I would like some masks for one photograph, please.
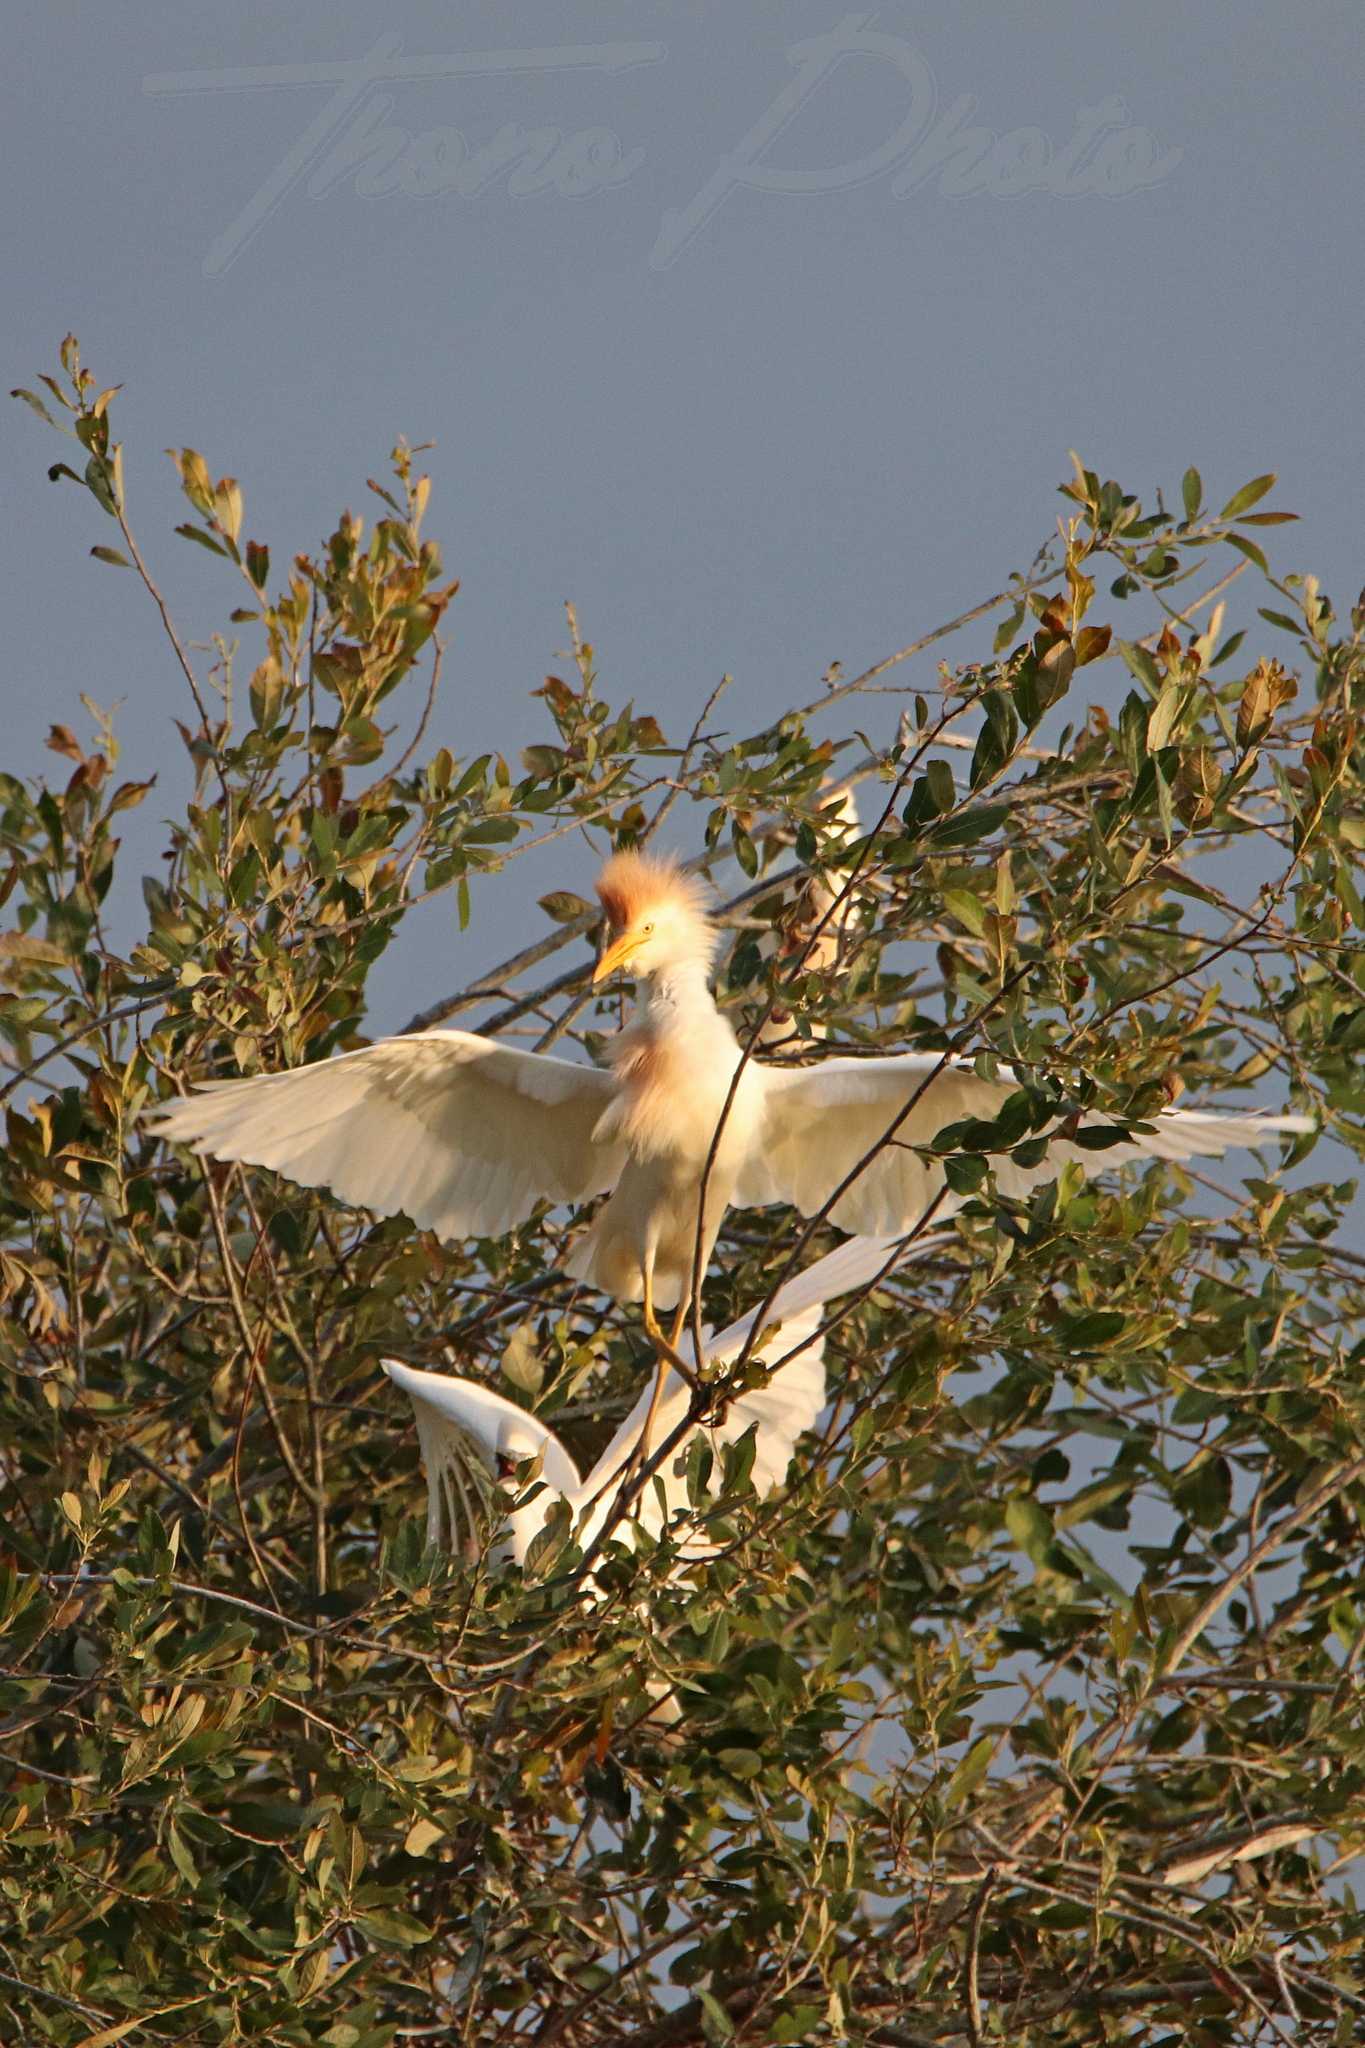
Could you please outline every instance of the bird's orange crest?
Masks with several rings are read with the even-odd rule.
[[[612,930],[619,933],[629,928],[644,911],[657,905],[670,902],[709,924],[705,892],[699,880],[683,872],[674,857],[643,854],[629,848],[610,857],[594,885]]]

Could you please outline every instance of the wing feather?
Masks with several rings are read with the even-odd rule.
[[[493,1477],[500,1450],[518,1459],[539,1454],[545,1487],[530,1508],[512,1521],[522,1524],[523,1554],[534,1530],[541,1526],[557,1493],[572,1498],[578,1489],[578,1471],[570,1454],[550,1427],[490,1389],[467,1379],[419,1370],[392,1359],[382,1359],[382,1368],[412,1402],[427,1485],[427,1541],[455,1543],[457,1520],[455,1501],[460,1489],[456,1476],[470,1447],[475,1448]]]
[[[737,1441],[751,1425],[757,1425],[752,1482],[758,1495],[769,1493],[783,1485],[799,1434],[813,1425],[825,1403],[823,1340],[812,1341],[823,1316],[820,1306],[785,1324],[766,1346],[785,1360],[765,1386],[736,1396],[718,1420],[704,1429],[714,1448]],[[630,1514],[653,1538],[689,1508],[685,1471],[694,1431],[682,1440],[675,1455],[652,1476],[635,1502]],[[640,1438],[649,1401],[648,1389],[615,1433],[582,1486],[585,1501],[601,1496],[587,1529],[593,1534],[610,1509],[614,1482]],[[691,1392],[674,1374],[670,1374],[656,1416],[651,1440],[657,1445],[664,1441],[686,1416]],[[684,1533],[681,1548],[686,1557],[710,1554],[705,1537]]]
[[[787,1201],[809,1216],[820,1211],[846,1179],[857,1174],[828,1212],[836,1227],[865,1236],[895,1236],[912,1228],[936,1199],[935,1218],[947,1218],[963,1199],[947,1191],[942,1165],[908,1148],[931,1142],[943,1128],[966,1118],[993,1121],[1018,1083],[1005,1070],[998,1081],[985,1081],[970,1068],[927,1053],[877,1059],[834,1059],[807,1069],[765,1070],[765,1122],[760,1139],[737,1184],[735,1200],[745,1205]],[[1230,1114],[1172,1109],[1154,1118],[1151,1130],[1096,1153],[1057,1137],[1038,1166],[1025,1169],[1001,1154],[994,1162],[1001,1192],[1017,1196],[1056,1177],[1068,1160],[1080,1160],[1092,1169],[1147,1158],[1175,1160],[1220,1156],[1226,1151],[1313,1128],[1311,1118]],[[1100,1114],[1086,1121],[1102,1125],[1109,1120]]]
[[[540,1200],[579,1203],[613,1185],[625,1160],[624,1147],[592,1135],[616,1085],[608,1074],[454,1030],[380,1040],[371,1047],[288,1072],[209,1084],[186,1097],[158,1104],[144,1119],[153,1131],[210,1157],[270,1168],[305,1186],[327,1188],[342,1201],[383,1214],[403,1213],[448,1241],[503,1233],[525,1219]]]
[[[766,1385],[739,1394],[707,1432],[714,1447],[737,1441],[752,1424],[757,1424],[753,1484],[760,1496],[783,1485],[799,1436],[814,1426],[826,1401],[823,1337],[816,1336],[831,1300],[867,1284],[892,1263],[896,1239],[857,1238],[837,1247],[780,1287],[769,1310],[758,1352],[778,1361]],[[690,1437],[642,1493],[636,1511],[653,1536],[688,1505],[684,1472]],[[592,1500],[620,1472],[639,1440],[650,1398],[648,1389],[620,1425],[583,1484],[583,1497]],[[758,1312],[752,1310],[717,1334],[703,1333],[706,1361],[720,1364],[736,1357],[747,1343]],[[670,1372],[655,1420],[653,1442],[662,1443],[686,1416],[691,1392]],[[901,1259],[911,1260],[943,1245],[946,1232],[908,1246]],[[684,1546],[687,1555],[705,1555],[704,1538]],[[660,1483],[666,1500],[661,1508],[657,1494]]]

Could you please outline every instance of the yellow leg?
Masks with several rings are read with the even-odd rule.
[[[647,1265],[643,1271],[643,1294],[642,1317],[647,1334],[660,1356],[661,1369],[671,1366],[689,1386],[696,1387],[697,1377],[694,1367],[681,1356],[678,1347],[683,1331],[690,1302],[686,1295],[680,1304],[671,1335],[667,1335],[660,1324],[653,1303],[653,1270]]]
[[[670,1367],[667,1359],[661,1356],[659,1360],[650,1401],[639,1440],[626,1468],[627,1476],[631,1474],[648,1460],[653,1429],[663,1390]]]
[[[669,1370],[675,1370],[687,1384],[695,1389],[697,1382],[694,1370],[681,1356],[678,1349],[689,1305],[686,1294],[679,1306],[671,1336],[666,1336],[658,1320],[653,1301],[653,1265],[647,1261],[643,1270],[643,1319],[646,1330],[658,1353],[658,1367],[649,1406],[640,1438],[627,1468],[631,1473],[648,1458],[653,1427]]]
[[[684,1295],[679,1304],[670,1336],[671,1347],[675,1355],[684,1333],[688,1316],[691,1306],[691,1288]],[[694,1373],[688,1372],[684,1374],[695,1389],[696,1381]]]

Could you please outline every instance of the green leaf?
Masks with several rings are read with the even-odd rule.
[[[973,753],[970,775],[970,786],[974,790],[1000,773],[1012,757],[1019,733],[1019,719],[1009,695],[1002,689],[992,689],[981,698],[984,722]]]
[[[425,1817],[418,1817],[409,1828],[404,1839],[404,1852],[416,1858],[424,1857],[428,1850],[444,1838],[445,1831],[440,1825]]]
[[[185,1837],[172,1820],[167,1827],[167,1845],[174,1865],[189,1886],[196,1888],[200,1881],[200,1872]]]
[[[1217,667],[1232,656],[1245,640],[1245,634],[1242,630],[1230,636],[1215,652],[1208,664],[1209,669]]]
[[[1231,532],[1223,537],[1226,543],[1231,546],[1254,564],[1265,574],[1269,574],[1268,562],[1262,550],[1258,546],[1243,535],[1236,532]]]
[[[115,501],[109,465],[102,456],[96,454],[89,457],[84,474],[84,481],[104,511],[111,517],[117,517],[117,506]]]
[[[1122,658],[1135,677],[1146,686],[1154,697],[1159,697],[1163,687],[1163,679],[1152,655],[1140,645],[1120,639],[1118,645]]]
[[[532,1541],[527,1551],[525,1569],[528,1579],[540,1578],[548,1574],[565,1548],[571,1529],[572,1515],[567,1501],[561,1498],[554,1501],[548,1513],[544,1527]]]
[[[985,906],[979,897],[967,890],[950,888],[943,891],[943,901],[945,909],[974,936],[983,936],[985,928]]]
[[[1123,1126],[1085,1123],[1076,1130],[1071,1141],[1083,1150],[1101,1152],[1120,1144],[1129,1142],[1130,1134]]]
[[[189,523],[180,523],[173,529],[178,535],[194,542],[201,547],[214,554],[225,559],[230,559],[225,548],[201,529]]]
[[[515,839],[519,834],[521,827],[517,819],[503,816],[483,819],[470,826],[461,836],[465,844],[503,843]]]
[[[37,395],[22,386],[11,389],[10,396],[22,400],[50,426],[55,427],[59,424],[52,416],[43,402]]]
[[[973,804],[959,812],[955,817],[945,818],[930,828],[925,837],[935,849],[971,845],[989,836],[998,829],[1008,815],[1007,807],[999,804]]]
[[[703,2010],[709,2039],[727,2041],[734,2038],[735,2028],[727,2013],[712,1993],[704,1987],[698,1987],[697,1996]]]
[[[1231,520],[1248,510],[1270,491],[1277,480],[1276,473],[1266,473],[1253,479],[1236,492],[1226,503],[1218,516],[1221,521]]]
[[[717,1762],[734,1777],[747,1781],[759,1775],[763,1768],[763,1755],[754,1748],[731,1747],[721,1748],[717,1754]]]
[[[1168,680],[1162,687],[1148,719],[1146,733],[1146,743],[1150,752],[1157,752],[1168,744],[1184,700],[1185,692],[1181,684]]]
[[[1005,1526],[1013,1542],[1037,1565],[1047,1564],[1055,1541],[1055,1535],[1052,1517],[1042,1505],[1029,1496],[1019,1495],[1010,1499],[1005,1506]]]
[[[943,1792],[943,1805],[951,1811],[966,1803],[972,1792],[985,1777],[995,1745],[995,1737],[983,1734],[971,1746],[955,1768]]]
[[[1210,1457],[1196,1457],[1180,1476],[1173,1489],[1175,1501],[1182,1514],[1198,1526],[1207,1529],[1219,1528],[1228,1513],[1232,1495],[1232,1474],[1226,1459],[1217,1455]]]
[[[942,815],[952,811],[957,801],[957,788],[950,765],[943,758],[934,757],[926,763],[923,780],[935,814]]]
[[[584,898],[570,891],[553,891],[537,899],[540,908],[554,921],[561,924],[568,924],[591,918],[595,915],[593,908]]]
[[[1203,496],[1203,486],[1199,471],[1192,466],[1185,471],[1182,481],[1182,498],[1186,519],[1191,522],[1197,517]]]
[[[1175,835],[1176,818],[1172,785],[1159,763],[1154,763],[1153,783],[1165,846],[1171,846]]]
[[[533,1397],[539,1392],[544,1380],[544,1364],[537,1347],[533,1325],[529,1320],[519,1324],[503,1351],[499,1367],[503,1376],[514,1386]]]
[[[968,1154],[948,1155],[943,1161],[943,1171],[949,1187],[954,1193],[969,1195],[975,1192],[985,1180],[988,1170],[988,1163],[984,1158]]]
[[[89,553],[96,559],[111,565],[131,569],[134,565],[120,552],[112,548],[100,545],[90,547]]]
[[[1058,1323],[1058,1336],[1069,1350],[1088,1350],[1113,1341],[1126,1327],[1127,1318],[1123,1312],[1115,1310],[1091,1310],[1072,1316],[1063,1316]]]
[[[355,1915],[355,1924],[368,1938],[382,1944],[409,1948],[432,1940],[432,1931],[421,1921],[403,1909],[391,1906],[376,1906]]]

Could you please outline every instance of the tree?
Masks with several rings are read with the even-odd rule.
[[[185,678],[193,790],[131,945],[103,917],[124,813],[151,785],[118,778],[111,721],[49,742],[72,765],[48,787],[4,775],[0,1027],[10,1069],[0,1197],[4,1454],[0,1990],[9,2038],[57,2043],[559,2044],[1340,2041],[1359,2038],[1365,1929],[1346,1864],[1362,1834],[1363,1257],[1345,1243],[1341,1145],[1361,1149],[1362,609],[1343,623],[1313,578],[1272,574],[1258,542],[1269,475],[1209,512],[1198,473],[1153,510],[1077,463],[1058,540],[985,604],[745,738],[722,734],[714,697],[688,737],[612,697],[571,614],[572,658],[538,690],[543,736],[515,762],[437,746],[442,617],[456,592],[423,528],[430,485],[401,444],[373,526],[345,513],[323,549],[280,568],[247,532],[240,487],[181,450],[187,537],[222,559],[234,629],[205,670],[179,635],[131,527],[110,405],[69,338],[35,408],[80,445],[51,475],[86,487],[119,534],[91,552],[142,577]],[[415,1439],[379,1355],[486,1376],[593,1453],[647,1370],[638,1317],[574,1295],[560,1275],[578,1220],[559,1215],[458,1251],[252,1172],[201,1166],[138,1133],[137,1111],[179,1081],[318,1058],[362,1040],[368,978],[406,916],[476,928],[508,901],[508,864],[553,836],[591,829],[600,847],[649,834],[693,850],[726,904],[721,995],[749,1030],[789,1015],[789,1057],[840,1047],[955,1049],[1023,1077],[1001,1120],[938,1140],[966,1206],[950,1248],[847,1305],[829,1335],[834,1404],[777,1498],[756,1500],[739,1445],[704,1508],[722,1553],[702,1574],[621,1536],[600,1561],[605,1601],[585,1607],[571,1530],[553,1524],[524,1578],[492,1570],[483,1529],[453,1558],[425,1547]],[[431,1013],[599,1053],[611,1011],[587,989],[594,910],[557,891],[544,938]],[[1311,1107],[1325,1139],[1203,1176],[1164,1166],[1105,1178],[1102,1146],[1176,1094],[1241,1107]],[[988,1163],[1071,1103],[1104,1113],[1095,1173],[1004,1202]],[[707,1293],[713,1321],[759,1301],[799,1246],[796,1218],[732,1211]],[[860,736],[872,681],[987,618],[995,648],[905,692],[893,745]],[[1226,586],[1259,577],[1273,594],[1244,630],[1224,631]],[[831,895],[841,905],[837,957],[806,942]],[[863,828],[850,843],[838,792],[860,788]],[[660,1681],[682,1710],[671,1731],[650,1718]]]

